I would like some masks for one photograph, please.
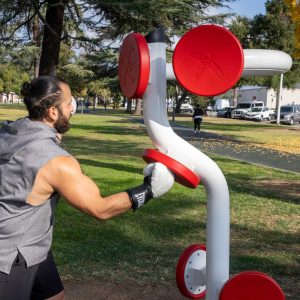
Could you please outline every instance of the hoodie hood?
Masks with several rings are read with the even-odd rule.
[[[4,160],[6,161],[10,160],[13,155],[22,148],[33,142],[40,140],[47,139],[52,139],[59,143],[56,135],[57,133],[56,129],[48,126],[42,122],[36,121],[31,121],[28,117],[17,120],[13,122],[9,121],[5,121],[2,126],[2,129],[0,129],[0,160]]]

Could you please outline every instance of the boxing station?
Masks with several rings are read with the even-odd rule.
[[[200,244],[196,243],[186,248],[178,260],[176,271],[176,279],[178,288],[182,295],[190,299],[225,300],[241,299],[278,300],[285,299],[284,293],[275,280],[266,274],[258,271],[245,271],[230,277],[229,263],[230,257],[230,203],[228,186],[225,178],[221,170],[213,160],[174,133],[168,121],[166,105],[166,90],[167,80],[176,80],[182,86],[191,93],[203,96],[213,96],[221,94],[232,88],[242,76],[269,76],[286,72],[292,67],[292,58],[282,51],[253,49],[243,49],[238,40],[231,32],[221,26],[213,25],[202,25],[188,31],[179,41],[174,50],[172,64],[166,62],[166,39],[162,27],[144,36],[138,33],[131,33],[124,39],[121,49],[119,61],[119,81],[123,93],[128,99],[143,98],[143,112],[144,122],[148,133],[156,149],[146,149],[143,154],[143,159],[147,162],[160,162],[167,166],[174,174],[177,182],[189,188],[195,188],[201,183],[205,188],[207,200],[206,244]]]

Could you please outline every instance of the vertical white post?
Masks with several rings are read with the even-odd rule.
[[[166,107],[166,43],[153,42],[148,44],[150,55],[150,78],[148,86],[143,98],[144,120],[148,133],[154,144],[161,152],[167,154],[198,174],[206,190],[207,196],[207,239],[206,244],[207,248],[206,263],[206,300],[218,300],[220,291],[223,286],[229,277],[229,236],[230,218],[229,193],[226,179],[217,164],[199,150],[175,134],[170,126],[167,116]]]

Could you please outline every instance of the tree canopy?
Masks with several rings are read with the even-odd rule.
[[[90,93],[100,93],[104,95],[114,95],[120,99],[120,91],[117,76],[117,67],[119,46],[124,36],[133,31],[145,34],[153,30],[159,26],[163,26],[170,40],[175,35],[180,35],[187,30],[202,23],[222,23],[226,15],[209,16],[207,12],[209,8],[222,7],[235,0],[187,0],[183,1],[163,0],[125,0],[119,1],[111,0],[3,0],[0,3],[0,38],[1,42],[0,53],[0,62],[18,65],[32,77],[47,74],[58,74],[69,82],[75,96],[83,97]],[[109,94],[106,89],[110,90]]]
[[[288,6],[284,0],[269,0],[265,2],[266,14],[258,14],[252,19],[244,17],[237,17],[230,26],[230,30],[238,37],[244,49],[248,48],[257,49],[270,49],[283,51],[289,54],[293,60],[293,65],[290,71],[285,74],[284,79],[284,86],[293,89],[300,79],[300,67],[298,58],[296,54],[297,44],[295,34],[296,24],[293,22],[291,12]],[[246,85],[258,85],[277,89],[279,84],[279,76],[271,76],[267,77],[257,77],[242,79],[238,82],[238,86]]]
[[[296,26],[295,30],[296,48],[295,57],[298,59],[300,59],[300,4],[298,0],[285,0],[286,3],[291,13],[291,17]]]
[[[228,0],[188,0],[184,1],[158,0],[141,1],[137,0],[110,1],[102,0],[46,0],[42,1],[36,0],[3,0],[0,4],[0,39],[4,45],[31,45],[40,40],[39,35],[43,35],[39,74],[53,74],[58,63],[59,57],[60,43],[63,41],[67,43],[96,50],[103,48],[116,41],[132,31],[146,33],[160,26],[165,27],[168,35],[180,34],[187,29],[205,20],[209,22],[210,18],[205,15],[205,10],[211,7],[223,6]],[[38,16],[38,24],[33,22]]]

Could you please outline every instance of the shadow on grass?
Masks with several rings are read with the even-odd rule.
[[[88,110],[85,108],[84,107],[83,113],[89,115],[95,114],[96,115],[110,115],[114,116],[115,115],[119,116],[121,115],[125,116],[128,115],[126,114],[131,115],[131,113],[126,111],[127,110],[121,109],[113,109],[109,108],[105,109],[104,107],[102,108],[97,108],[94,110],[90,108]],[[81,114],[81,107],[79,107],[76,112],[77,114]]]
[[[128,127],[128,122],[128,121],[124,120],[123,123],[122,121],[116,122],[112,121],[110,122],[115,124],[118,123],[122,123],[127,125],[127,126],[116,126],[114,125],[110,126],[100,125],[72,124],[72,129],[83,130],[88,132],[89,133],[109,134],[116,135],[131,135],[135,136],[136,135],[143,136],[147,136],[145,129],[141,128],[132,128]]]
[[[55,234],[56,240],[54,244],[55,255],[58,259],[58,263],[63,269],[67,267],[67,272],[73,272],[73,276],[78,277],[91,274],[94,270],[102,270],[102,276],[115,279],[121,273],[119,279],[137,280],[141,279],[147,281],[154,282],[163,276],[168,283],[174,279],[176,265],[179,257],[185,248],[193,243],[204,243],[206,225],[203,219],[196,216],[187,215],[183,218],[178,210],[188,208],[195,208],[195,202],[189,202],[188,198],[183,208],[182,201],[165,201],[150,209],[154,202],[134,213],[130,212],[118,218],[104,223],[100,223],[80,213],[75,213],[62,208],[58,217],[58,227]],[[296,234],[287,234],[274,230],[260,230],[238,225],[233,225],[231,230],[237,240],[232,243],[231,266],[231,272],[238,272],[246,270],[256,270],[273,275],[296,276],[300,274],[295,265],[271,257],[275,250],[279,255],[289,252],[294,257],[298,256],[297,248],[290,245],[296,245],[299,239]],[[241,254],[244,250],[246,254]]]
[[[89,166],[100,168],[105,168],[114,170],[119,171],[137,174],[137,173],[141,172],[140,168],[136,168],[132,166],[121,164],[120,164],[113,162],[112,163],[96,161],[96,160],[83,159],[79,159],[80,164],[83,164]]]
[[[129,142],[119,140],[119,141],[100,140],[88,139],[79,137],[67,136],[64,140],[62,147],[68,151],[75,156],[79,155],[94,156],[105,154],[109,154],[109,153],[117,155],[122,155],[141,156],[144,150],[144,145],[141,145],[141,143],[135,143],[131,141]],[[92,163],[92,161],[89,162]]]
[[[228,159],[224,157],[218,157],[213,159],[219,164],[221,163],[229,166],[224,167],[225,171],[225,176],[230,190],[235,192],[242,193],[246,193],[253,196],[263,197],[267,198],[271,198],[285,202],[289,203],[300,204],[300,197],[296,195],[292,189],[287,189],[279,191],[271,185],[264,185],[259,184],[260,181],[270,179],[268,178],[276,179],[276,177],[272,174],[279,173],[279,171],[270,169],[260,168],[256,166],[250,164],[246,162],[238,161],[240,168],[238,172],[232,172],[230,165],[233,161]],[[293,184],[293,180],[298,180],[295,178],[289,181]],[[282,178],[282,174],[281,176],[278,178]],[[255,183],[257,180],[257,184]]]
[[[300,204],[300,200],[298,196],[294,195],[288,190],[279,192],[275,189],[273,189],[269,186],[263,187],[256,185],[251,176],[248,177],[239,175],[233,176],[231,174],[227,181],[229,186],[229,189],[235,192],[242,193],[246,193],[250,195],[260,197],[271,198],[285,202],[289,203]],[[248,184],[245,185],[245,181],[248,181]]]
[[[300,236],[296,233],[288,233],[280,231],[265,230],[252,228],[235,224],[231,225],[231,232],[234,237],[234,241],[231,243],[232,257],[231,264],[234,271],[237,272],[248,269],[257,270],[273,274],[273,275],[288,274],[300,275],[300,262],[297,258],[299,250]],[[288,261],[292,257],[294,257],[294,262],[285,262],[285,256],[288,256]],[[298,269],[293,263],[299,264]]]
[[[294,265],[288,264],[283,263],[285,262],[274,262],[273,258],[255,256],[255,252],[253,256],[247,255],[232,255],[231,260],[230,268],[232,273],[236,273],[244,271],[254,270],[266,273],[274,277],[281,275],[296,277],[300,276],[300,272],[296,270],[291,271],[291,268],[298,268],[293,264]],[[298,269],[300,267],[299,264]]]

